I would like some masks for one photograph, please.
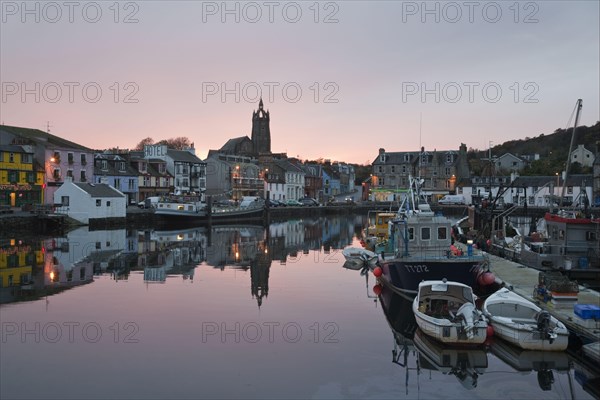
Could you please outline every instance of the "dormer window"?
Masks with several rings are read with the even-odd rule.
[[[101,166],[102,170],[107,170],[108,168],[108,164],[107,160],[101,160]]]
[[[387,160],[387,156],[386,154],[382,154],[381,156],[380,154],[380,162],[381,162],[385,163]]]
[[[125,162],[121,161],[120,163],[119,161],[119,171],[125,171]]]
[[[147,166],[146,162],[139,162],[139,171],[141,172],[145,172],[143,173],[147,172]]]

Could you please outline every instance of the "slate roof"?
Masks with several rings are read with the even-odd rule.
[[[34,152],[30,151],[26,151],[22,146],[16,145],[0,145],[0,151],[10,152],[17,153],[28,153],[30,154]]]
[[[0,125],[0,133],[12,134],[35,142],[40,145],[47,143],[57,147],[81,150],[90,152],[93,150],[78,144],[43,131],[36,129],[17,127],[4,125]]]
[[[100,184],[84,183],[72,183],[86,192],[90,194],[92,198],[104,198],[125,197],[122,193],[118,191],[110,185],[99,183]]]
[[[250,141],[251,143],[251,139],[247,136],[243,136],[241,137],[233,138],[228,140],[219,150],[219,152],[231,154],[236,154],[238,151],[240,145],[245,141]]]
[[[200,159],[195,155],[186,150],[179,150],[167,149],[167,155],[177,162],[183,162],[196,163],[205,164],[205,162]]]

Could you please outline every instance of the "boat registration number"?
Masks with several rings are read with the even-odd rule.
[[[427,265],[405,265],[406,270],[409,272],[414,273],[418,273],[429,272],[429,269]]]

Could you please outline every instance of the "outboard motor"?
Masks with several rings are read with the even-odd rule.
[[[537,323],[537,327],[543,340],[548,340],[551,344],[557,336],[557,335],[550,326],[551,320],[551,316],[549,312],[545,311],[540,311],[537,315],[536,319]]]
[[[473,338],[474,318],[476,314],[476,310],[474,305],[470,303],[465,303],[457,310],[457,317],[462,317],[464,329],[469,339]]]

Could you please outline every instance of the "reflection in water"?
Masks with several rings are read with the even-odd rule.
[[[166,283],[170,277],[179,277],[193,284],[196,267],[204,263],[219,269],[232,268],[250,270],[251,294],[260,306],[269,293],[269,271],[273,260],[285,265],[289,257],[295,258],[312,250],[322,251],[328,255],[332,249],[341,249],[351,244],[355,232],[360,232],[364,217],[313,218],[274,223],[268,227],[248,225],[240,226],[220,226],[165,230],[140,230],[122,229],[90,231],[86,226],[69,232],[66,236],[46,239],[26,239],[13,238],[0,241],[0,285],[2,303],[38,299],[81,284],[93,282],[95,276],[109,275],[115,281],[128,280],[131,271],[142,271],[145,284]]]

